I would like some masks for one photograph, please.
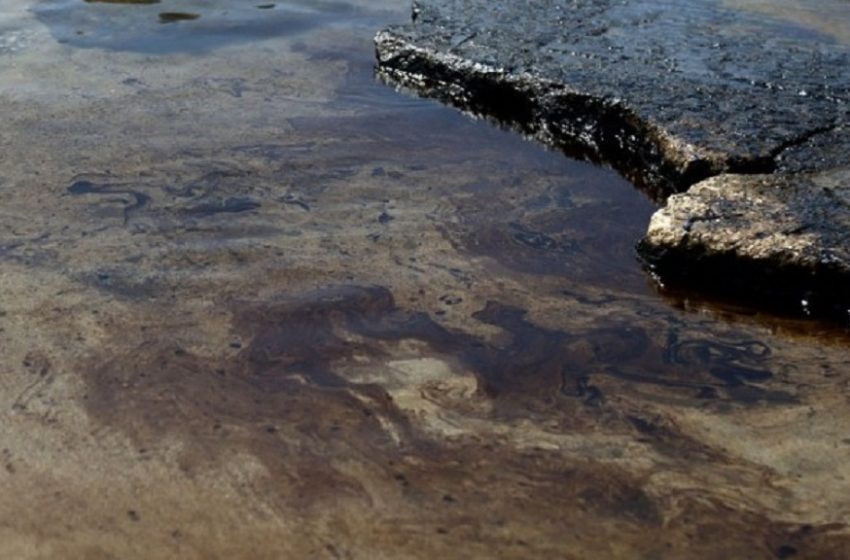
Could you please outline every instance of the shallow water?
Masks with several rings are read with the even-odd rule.
[[[392,2],[275,2],[273,8],[226,1],[132,5],[57,1],[32,3],[0,1],[0,101],[5,125],[0,133],[0,348],[0,464],[0,557],[432,557],[437,555],[526,557],[773,557],[794,552],[820,558],[848,551],[847,334],[833,327],[777,317],[684,294],[658,294],[634,257],[633,247],[655,206],[613,171],[564,157],[481,120],[394,91],[373,80],[371,34],[387,22],[407,19],[408,6]],[[159,23],[163,11],[200,14],[193,20]]]
[[[101,48],[159,54],[174,52],[206,52],[235,43],[243,43],[296,35],[320,27],[335,25],[347,25],[351,20],[362,19],[369,16],[350,3],[330,1],[239,2],[224,0],[185,0],[165,2],[117,2],[113,0],[100,0],[93,2],[83,2],[79,0],[46,0],[35,4],[32,10],[39,20],[49,27],[57,42],[83,48]]]
[[[829,36],[839,42],[846,44],[850,43],[850,4],[845,0],[819,0],[815,2],[798,2],[790,0],[727,0],[723,3],[731,7],[755,12],[785,22],[795,27],[809,30],[813,32]]]

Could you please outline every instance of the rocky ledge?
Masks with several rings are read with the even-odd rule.
[[[850,167],[820,173],[793,175],[723,175],[700,182],[686,193],[670,196],[665,208],[656,212],[638,249],[662,281],[732,296],[747,294],[752,301],[771,306],[780,305],[786,310],[791,306],[805,314],[847,321],[850,307],[850,268],[850,188]]]
[[[379,74],[387,81],[495,119],[569,153],[612,165],[658,200],[670,199],[654,218],[638,250],[650,268],[664,280],[793,307],[804,313],[847,317],[849,268],[848,239],[850,180],[850,38],[826,23],[832,14],[825,8],[820,18],[801,18],[779,2],[766,14],[748,10],[750,3],[694,0],[672,3],[644,0],[525,0],[416,0],[411,24],[385,29],[376,35]]]

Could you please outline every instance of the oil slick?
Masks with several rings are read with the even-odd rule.
[[[440,106],[400,95],[373,81],[371,33],[391,17],[406,18],[408,9],[370,1],[331,9],[352,16],[344,27],[309,14],[303,31],[186,53],[178,32],[190,35],[214,19],[201,8],[170,6],[202,14],[198,20],[159,25],[160,6],[52,5],[57,13],[36,13],[57,34],[63,16],[73,30],[82,8],[123,10],[170,54],[45,41],[0,68],[5,133],[0,138],[5,167],[0,182],[0,349],[0,557],[242,558],[429,557],[846,557],[850,485],[846,462],[847,334],[827,325],[797,322],[694,299],[691,293],[662,299],[645,280],[632,250],[655,206],[611,170],[572,160]],[[126,17],[96,20],[100,42],[119,34]],[[249,3],[232,9],[270,17],[291,3],[262,10]]]

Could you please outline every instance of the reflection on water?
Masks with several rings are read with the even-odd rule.
[[[760,13],[818,33],[828,35],[840,43],[850,44],[850,4],[845,0],[819,0],[815,2],[802,2],[787,0],[724,0],[724,5],[731,7]]]
[[[329,0],[314,1],[290,0],[268,4],[227,0],[180,0],[163,3],[144,0],[101,0],[89,2],[78,0],[42,0],[31,9],[38,19],[48,26],[57,41],[78,47],[94,47],[150,53],[187,52],[201,52],[232,44],[298,34],[323,25],[343,23],[363,15],[351,4]],[[165,23],[184,25],[161,25]]]
[[[451,556],[558,557],[707,557],[844,556],[850,476],[845,463],[847,337],[835,328],[763,316],[755,311],[694,301],[687,293],[660,297],[642,273],[632,251],[655,206],[612,171],[570,159],[447,108],[396,93],[372,80],[371,32],[388,19],[407,17],[407,6],[378,2],[257,4],[219,1],[129,5],[41,1],[31,9],[62,45],[25,49],[13,59],[26,73],[4,67],[0,247],[4,296],[0,310],[2,453],[0,519],[9,520],[0,550],[19,558],[47,542],[66,556],[297,557]],[[200,18],[160,24],[159,13],[185,11]],[[37,38],[41,23],[21,21]],[[74,510],[75,527],[62,516]]]

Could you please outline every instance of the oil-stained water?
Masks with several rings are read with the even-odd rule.
[[[655,207],[610,170],[571,160],[453,111],[394,92],[372,80],[371,33],[383,24],[408,17],[408,6],[390,2],[312,3],[174,2],[136,5],[55,1],[10,3],[0,23],[0,102],[4,123],[0,138],[0,418],[0,557],[277,558],[281,557],[836,558],[848,556],[848,338],[833,327],[763,316],[755,311],[654,292],[632,250]],[[197,14],[191,18],[160,18],[163,13]]]

